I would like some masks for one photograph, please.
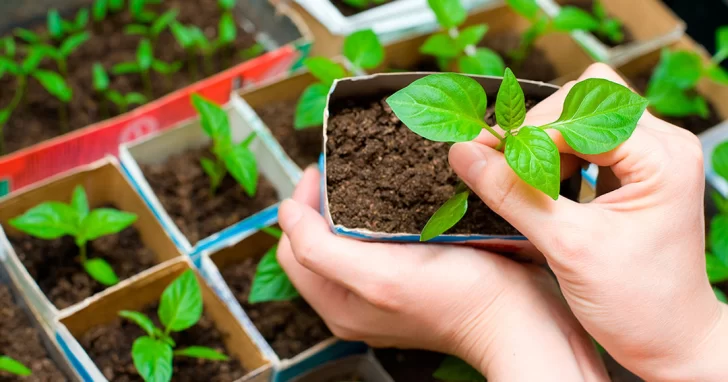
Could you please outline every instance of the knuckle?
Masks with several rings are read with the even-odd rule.
[[[362,289],[362,297],[371,305],[378,309],[388,311],[400,311],[403,305],[401,301],[401,286],[396,282],[397,278],[391,276],[387,276],[369,284]]]

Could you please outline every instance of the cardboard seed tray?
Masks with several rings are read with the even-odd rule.
[[[60,313],[74,310],[88,302],[92,297],[60,311],[45,295],[18,257],[7,236],[23,235],[8,224],[9,219],[20,215],[40,203],[48,201],[60,201],[69,204],[74,188],[78,185],[84,185],[91,208],[112,204],[118,209],[136,214],[139,219],[132,225],[138,232],[145,246],[156,255],[156,265],[140,273],[142,275],[151,273],[164,266],[163,263],[182,256],[161,225],[157,222],[152,213],[121,171],[117,161],[112,156],[101,160],[49,179],[25,190],[0,199],[0,263],[11,276],[15,279],[26,299],[47,323],[52,323]],[[107,289],[117,288],[122,282]]]
[[[676,15],[660,0],[601,0],[605,9],[610,16],[619,19],[635,38],[634,42],[623,44],[612,48],[601,42],[594,34],[581,31],[572,32],[572,35],[595,60],[617,65],[655,49],[662,47],[676,41],[682,37],[686,28],[685,23]],[[545,11],[552,16],[558,14],[560,7],[567,0],[537,0]]]
[[[191,149],[195,149],[209,144],[210,140],[204,133],[199,122],[199,118],[194,117],[164,132],[158,133],[128,144],[123,144],[118,151],[122,167],[132,184],[182,253],[190,255],[195,252],[214,249],[223,246],[228,242],[235,241],[253,231],[273,223],[277,216],[277,203],[219,232],[201,240],[194,245],[185,237],[164,208],[143,174],[140,165],[146,164],[161,163],[171,156]],[[292,194],[295,182],[286,170],[285,159],[281,157],[281,153],[270,147],[265,135],[259,134],[250,147],[256,157],[260,173],[268,179],[276,188],[280,200]],[[228,105],[225,108],[228,114],[234,143],[240,142],[255,130]]]
[[[186,258],[178,258],[153,272],[130,279],[118,288],[105,291],[89,300],[79,309],[63,313],[60,317],[57,326],[59,340],[67,350],[67,355],[84,375],[83,381],[98,382],[107,380],[77,340],[87,332],[97,326],[107,324],[117,319],[119,310],[142,310],[144,307],[158,302],[164,289],[176,278],[185,271],[194,268]],[[271,362],[260,350],[245,328],[241,326],[223,302],[217,296],[203,278],[197,275],[202,290],[205,313],[214,321],[217,330],[222,333],[227,355],[238,359],[248,373],[236,382],[268,382],[271,376]]]

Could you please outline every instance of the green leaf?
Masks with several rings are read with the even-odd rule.
[[[726,294],[716,287],[713,287],[713,290],[715,294],[717,299],[722,302],[728,304],[728,297]]]
[[[371,29],[368,29],[355,32],[345,38],[343,48],[344,55],[355,67],[366,69],[373,69],[380,65],[384,59],[384,49],[375,33]]]
[[[88,241],[107,235],[117,233],[133,224],[137,219],[137,215],[130,213],[121,211],[111,208],[99,208],[91,211],[81,224],[77,240],[80,240],[81,242]]]
[[[717,65],[711,65],[707,70],[707,75],[714,81],[724,85],[728,85],[728,71]]]
[[[728,26],[724,26],[717,29],[716,34],[716,53],[714,56],[713,60],[715,63],[719,63],[728,58]]]
[[[453,382],[485,382],[486,380],[484,376],[479,372],[467,363],[459,358],[452,356],[447,356],[442,362],[437,370],[433,373],[433,377],[444,381]]]
[[[136,338],[133,344],[132,351],[132,356],[134,365],[142,378],[147,382],[167,382],[171,380],[173,369],[172,363],[173,359],[173,351],[171,347],[165,343],[146,336]]]
[[[22,28],[17,28],[13,31],[19,38],[30,44],[35,44],[40,43],[41,39],[39,35],[29,30]]]
[[[252,304],[263,302],[276,301],[286,301],[291,300],[299,296],[299,294],[278,262],[276,257],[277,245],[273,245],[266,253],[258,264],[249,295],[248,302]]]
[[[208,347],[200,346],[193,346],[174,351],[174,356],[182,356],[203,359],[221,361],[227,361],[229,358],[224,354],[214,349]]]
[[[197,323],[201,317],[203,309],[202,293],[195,274],[193,270],[187,270],[164,290],[158,312],[160,320],[166,329],[176,332],[183,331],[189,328]]]
[[[595,17],[600,20],[606,20],[608,17],[608,15],[601,0],[593,0],[592,11]]]
[[[176,61],[169,64],[165,62],[158,60],[154,60],[152,64],[152,69],[157,72],[166,75],[171,74],[177,72],[181,68],[182,64],[180,61]]]
[[[724,215],[719,215],[712,219],[710,225],[709,240],[710,248],[717,258],[723,262],[728,267],[728,216]]]
[[[294,123],[294,128],[298,130],[311,127],[321,126],[323,123],[323,116],[327,101],[329,87],[322,84],[312,84],[305,89],[299,99],[296,109]]]
[[[93,279],[105,286],[111,286],[117,284],[119,281],[118,277],[109,263],[100,258],[94,258],[84,262],[83,265],[85,270]]]
[[[175,21],[170,27],[171,31],[180,46],[184,49],[190,49],[194,45],[194,41],[193,36],[188,30],[185,26]]]
[[[93,18],[96,22],[100,22],[106,18],[108,11],[108,0],[97,0],[93,3],[92,10]]]
[[[87,31],[82,33],[76,34],[66,39],[61,45],[60,50],[61,54],[65,57],[69,56],[69,55],[90,38],[90,35]]]
[[[728,141],[724,141],[715,147],[712,154],[711,161],[713,169],[719,176],[728,181]]]
[[[237,0],[218,0],[218,4],[219,6],[222,10],[226,10],[228,11],[233,9],[235,5],[236,1]]]
[[[709,280],[712,284],[728,281],[728,265],[716,256],[710,253],[706,253],[706,269]]]
[[[359,9],[363,9],[367,7],[369,4],[369,0],[343,0],[344,2],[345,3],[351,6]]]
[[[462,57],[457,61],[461,72],[469,74],[499,76],[505,71],[505,64],[502,58],[494,51],[487,48],[477,48],[473,56],[468,55]]]
[[[624,38],[623,25],[619,20],[615,19],[610,19],[602,22],[597,32],[605,36],[610,40],[615,43],[619,44],[623,42]]]
[[[728,199],[724,198],[719,192],[715,191],[711,192],[711,197],[714,203],[720,214],[724,214],[728,215]]]
[[[258,173],[257,162],[252,151],[245,147],[237,145],[224,156],[223,160],[228,171],[241,186],[248,196],[254,197],[256,193],[258,178]]]
[[[201,127],[206,134],[215,140],[222,136],[230,136],[230,126],[227,114],[224,109],[213,102],[204,98],[197,94],[193,94],[191,97],[193,105],[200,117]]]
[[[113,11],[111,12],[117,12],[124,8],[123,7],[124,0],[108,0],[109,2],[109,10]]]
[[[327,58],[321,57],[312,57],[304,59],[303,63],[313,75],[325,85],[330,86],[333,84],[334,80],[346,77],[347,73],[345,69],[338,64]]]
[[[60,39],[63,35],[62,19],[59,13],[56,9],[53,9],[48,12],[47,17],[47,27],[49,35],[55,39]]]
[[[553,24],[556,29],[561,31],[568,32],[579,30],[589,31],[593,31],[598,29],[600,25],[599,21],[593,17],[587,12],[574,6],[564,6],[559,12],[553,20]]]
[[[524,94],[517,79],[511,70],[506,68],[503,80],[498,92],[495,109],[497,122],[500,127],[505,130],[512,130],[521,127],[525,120],[526,111]]]
[[[112,73],[116,75],[121,75],[141,72],[141,68],[139,66],[136,62],[126,62],[117,64],[112,67]]]
[[[37,68],[40,63],[45,57],[49,51],[43,47],[39,46],[32,47],[28,55],[24,60],[22,64],[21,69],[24,74],[30,74],[34,72]]]
[[[139,17],[142,13],[143,12],[146,1],[144,0],[129,0],[129,10],[132,15],[133,15],[135,19]]]
[[[83,221],[87,217],[89,213],[89,206],[87,196],[85,190],[81,185],[77,185],[74,189],[72,197],[71,206],[76,212],[79,222]]]
[[[220,44],[225,45],[230,44],[236,40],[237,36],[237,27],[231,13],[224,13],[219,20],[218,41]]]
[[[33,207],[21,216],[10,219],[9,223],[15,228],[23,232],[32,236],[47,240],[61,237],[65,235],[70,235],[75,236],[78,231],[78,216],[76,210],[66,204],[58,202],[46,202]]]
[[[535,0],[506,0],[507,4],[517,13],[526,18],[532,20],[538,15],[540,10],[539,6]]]
[[[125,107],[126,106],[126,102],[124,97],[118,91],[114,90],[110,90],[105,93],[106,97],[115,104],[120,107],[124,106]]]
[[[125,100],[127,104],[143,104],[147,102],[147,98],[143,94],[135,92],[130,92],[125,95]]]
[[[703,71],[703,66],[701,57],[696,53],[689,51],[671,51],[665,48],[661,54],[660,62],[656,68],[650,81],[650,86],[654,81],[666,82],[670,83],[679,88],[685,90],[694,88],[702,75]]]
[[[445,32],[441,33],[438,33],[431,36],[427,39],[419,49],[420,53],[445,58],[456,58],[462,54],[462,50],[449,34]]]
[[[175,21],[178,14],[178,10],[174,8],[164,13],[155,20],[150,29],[152,35],[157,36],[168,27],[171,23]]]
[[[2,39],[2,44],[6,54],[6,56],[10,57],[14,57],[16,53],[16,45],[13,36],[6,36],[6,37]]]
[[[444,203],[431,217],[423,229],[420,236],[420,242],[428,241],[444,233],[455,225],[460,221],[467,211],[468,205],[469,190],[465,190],[457,193]]]
[[[456,44],[458,49],[462,51],[466,47],[470,45],[476,46],[483,38],[486,34],[489,28],[487,24],[478,24],[466,28],[461,31],[456,39]]]
[[[0,356],[0,371],[5,371],[15,375],[22,376],[28,376],[32,374],[31,370],[29,369],[21,363],[7,356]]]
[[[89,20],[89,10],[86,8],[82,8],[77,12],[75,20],[75,29],[76,31],[84,29],[87,25]]]
[[[560,189],[560,155],[557,147],[545,131],[533,126],[525,126],[519,130],[516,135],[508,135],[506,139],[505,157],[508,164],[520,178],[533,187],[543,192],[555,200],[558,198]]]
[[[469,77],[450,73],[443,73],[430,75],[415,81],[405,88],[398,91],[387,99],[387,102],[397,116],[410,130],[423,137],[430,140],[444,142],[462,142],[474,139],[485,125],[484,118],[487,106],[486,94],[481,85]]]
[[[646,94],[648,100],[651,107],[659,114],[664,116],[681,117],[696,115],[706,118],[709,116],[710,112],[707,102],[703,97],[697,94],[690,94],[693,92],[682,90],[669,81],[658,80],[650,82]]]
[[[209,159],[205,158],[201,158],[200,161],[201,166],[210,179],[210,186],[211,192],[215,192],[221,183],[227,173],[227,169],[223,166],[219,165],[215,162]]]
[[[257,133],[254,131],[248,135],[239,145],[242,147],[247,148],[250,146],[257,136]]]
[[[0,127],[2,127],[9,119],[12,113],[12,110],[8,108],[4,109],[0,109]]]
[[[603,79],[587,79],[576,84],[570,91],[565,100],[562,114],[556,122],[543,126],[543,128],[553,128],[559,130],[568,144],[578,152],[585,154],[599,154],[612,150],[630,137],[647,106],[648,101],[622,85]]]
[[[150,69],[153,61],[153,53],[151,44],[149,40],[143,39],[140,43],[137,50],[137,61],[139,68],[145,71]]]
[[[67,103],[71,100],[73,93],[71,88],[66,83],[62,76],[54,72],[42,70],[37,70],[32,74],[35,79],[39,81],[44,88],[51,94],[63,102]]]
[[[101,63],[96,62],[93,66],[93,86],[95,91],[100,92],[106,91],[109,87],[109,83],[110,83],[108,75],[105,70]]]
[[[467,16],[467,12],[460,2],[460,0],[428,0],[429,6],[434,13],[440,26],[445,29],[456,27],[462,24],[465,20]]]
[[[281,238],[283,233],[280,229],[273,227],[265,227],[260,230],[275,238],[279,239]]]
[[[137,35],[146,36],[149,32],[149,27],[139,24],[129,24],[131,25],[127,25],[124,29],[124,33],[128,35]]]
[[[134,311],[122,310],[117,314],[121,317],[128,320],[133,322],[146,332],[150,337],[155,337],[158,330],[151,319],[144,314],[139,312]]]

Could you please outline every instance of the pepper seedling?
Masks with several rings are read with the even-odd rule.
[[[46,44],[36,46],[43,51],[48,56],[55,60],[60,73],[64,78],[64,79],[68,77],[67,62],[68,57],[76,50],[87,41],[88,41],[91,35],[87,32],[83,32],[77,34],[71,35],[63,40],[59,47]]]
[[[209,74],[213,72],[211,57],[219,50],[223,48],[229,48],[237,37],[237,26],[230,11],[224,11],[218,24],[218,36],[215,41],[208,39],[200,28],[194,25],[186,26],[178,22],[172,23],[170,28],[177,42],[185,51],[188,57],[190,64],[190,74],[194,80],[198,77],[198,72],[197,64],[194,57],[197,53],[203,57],[203,63],[205,72]],[[235,2],[231,2],[228,6],[233,7]]]
[[[440,142],[464,142],[474,140],[484,129],[500,141],[498,148],[504,151],[506,162],[523,181],[554,199],[560,196],[560,155],[556,145],[546,133],[546,129],[554,129],[560,132],[567,144],[581,154],[600,154],[613,149],[630,137],[647,106],[648,101],[623,86],[604,79],[587,79],[576,84],[570,91],[565,99],[562,113],[558,120],[542,126],[524,126],[526,111],[524,93],[512,71],[507,68],[495,102],[496,121],[504,133],[500,133],[485,123],[487,104],[486,93],[480,84],[472,78],[452,73],[435,74],[419,79],[387,98],[387,102],[397,117],[413,132],[429,140]],[[456,190],[455,194],[436,211],[423,229],[420,238],[421,242],[431,240],[454,226],[466,214],[469,191],[462,183]]]
[[[503,60],[494,50],[476,46],[484,37],[488,30],[488,24],[480,24],[467,27],[461,30],[459,29],[467,18],[467,11],[458,0],[428,0],[429,5],[443,31],[432,35],[426,40],[420,48],[421,53],[437,57],[438,65],[442,71],[450,71],[454,64],[456,69],[461,72],[471,74],[500,76],[506,67]]]
[[[294,128],[298,130],[313,127],[321,126],[323,122],[323,115],[329,90],[335,80],[347,77],[351,74],[339,64],[327,58],[321,57],[306,58],[303,63],[308,69],[319,81],[305,88],[299,99],[296,109],[294,123]],[[344,41],[343,50],[344,56],[350,61],[353,66],[354,73],[379,66],[384,61],[384,49],[375,33],[369,29],[356,32],[346,37]]]
[[[192,346],[176,350],[176,344],[170,334],[185,331],[198,323],[202,316],[203,310],[203,303],[201,289],[193,270],[187,270],[171,283],[162,293],[157,314],[163,328],[157,327],[151,319],[143,313],[125,310],[118,313],[120,317],[130,321],[139,326],[147,334],[136,339],[132,346],[132,357],[134,365],[141,377],[147,382],[163,382],[171,380],[173,373],[173,357],[189,357],[217,361],[225,361],[229,358],[224,354],[212,348],[201,346]]]
[[[715,190],[712,194],[712,199],[718,211],[717,215],[711,219],[709,229],[706,253],[706,267],[709,280],[712,284],[722,283],[728,281],[728,200]],[[711,159],[713,169],[718,176],[728,181],[728,140],[718,145],[714,150]],[[715,295],[723,302],[728,303],[728,299],[724,293],[716,287],[714,287]]]
[[[107,73],[103,66],[98,62],[93,65],[92,71],[93,73],[93,85],[94,89],[100,96],[102,100],[101,105],[103,117],[108,117],[108,102],[110,101],[116,105],[120,113],[124,113],[128,111],[130,105],[138,104],[139,105],[146,103],[147,101],[146,97],[140,93],[134,92],[123,94],[110,88],[110,81]]]
[[[109,13],[115,13],[120,12],[123,8],[123,0],[95,0],[92,6],[92,13],[94,21],[99,22],[105,19]]]
[[[717,30],[717,46],[716,53],[709,62],[705,63],[700,55],[694,52],[685,50],[678,50],[674,51],[666,49],[662,50],[660,61],[655,69],[647,87],[646,96],[650,102],[650,106],[660,115],[672,117],[683,117],[697,115],[706,119],[710,114],[708,104],[704,97],[697,93],[696,88],[700,80],[704,78],[709,78],[721,84],[728,85],[728,71],[720,67],[720,63],[728,57],[728,25]]]
[[[485,382],[486,380],[482,374],[460,358],[452,356],[447,356],[442,362],[438,368],[433,374],[434,377],[442,381],[453,382]]]
[[[135,222],[138,217],[134,214],[110,208],[101,208],[90,210],[86,193],[82,186],[76,186],[74,190],[70,204],[54,201],[42,203],[32,208],[20,216],[13,218],[9,222],[14,228],[31,236],[47,240],[55,239],[68,235],[75,238],[75,242],[79,249],[79,261],[90,276],[104,286],[110,286],[119,282],[118,278],[111,266],[103,258],[87,258],[87,242],[103,236],[118,233]]]
[[[139,35],[143,36],[150,41],[153,47],[155,46],[160,34],[168,28],[176,19],[178,15],[178,9],[171,9],[153,20],[153,22],[149,25],[138,23],[131,24],[125,27],[124,32],[128,35]]]
[[[178,61],[171,63],[167,63],[163,61],[159,60],[154,57],[153,50],[151,43],[148,39],[143,39],[137,48],[136,61],[121,63],[113,66],[112,73],[116,75],[131,74],[138,74],[141,76],[147,99],[154,99],[151,77],[152,70],[163,75],[165,77],[168,87],[170,80],[169,76],[181,69],[182,63]]]
[[[277,301],[288,301],[299,297],[299,293],[293,285],[285,272],[278,262],[276,256],[278,245],[276,244],[269,249],[261,259],[257,266],[256,271],[248,298],[248,302],[252,304],[264,302]],[[267,227],[262,230],[275,238],[280,239],[283,233],[278,229],[273,227]]]
[[[255,196],[257,190],[258,174],[257,162],[254,153],[248,148],[257,135],[253,132],[239,144],[233,144],[229,120],[226,112],[221,107],[197,94],[192,94],[192,103],[200,117],[201,128],[213,141],[211,152],[216,159],[201,158],[200,163],[202,168],[210,179],[210,190],[213,195],[228,172],[240,184],[246,194],[251,197]]]
[[[129,11],[132,17],[135,22],[145,24],[152,23],[157,16],[155,12],[146,9],[146,5],[160,4],[162,0],[129,0]]]
[[[8,356],[0,356],[0,372],[6,372],[10,374],[20,376],[22,377],[29,376],[33,373],[24,365],[18,361]]]

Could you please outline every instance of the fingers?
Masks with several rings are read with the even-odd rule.
[[[312,165],[305,170],[301,179],[297,185],[293,193],[292,198],[299,202],[307,205],[316,210],[319,210],[320,198],[320,172],[316,167]]]

